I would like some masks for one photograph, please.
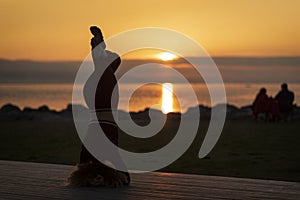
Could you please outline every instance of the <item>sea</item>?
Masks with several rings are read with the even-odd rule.
[[[190,108],[198,105],[211,106],[221,103],[226,103],[239,107],[251,105],[259,90],[263,87],[267,89],[267,94],[274,97],[280,90],[283,82],[288,83],[289,89],[295,93],[295,104],[300,104],[300,57],[276,57],[272,58],[213,58],[224,82],[224,84],[213,82],[208,82],[207,84],[203,81],[202,74],[197,74],[193,67],[186,63],[181,62],[165,63],[145,67],[145,70],[133,71],[130,69],[139,69],[131,66],[146,66],[142,64],[151,62],[149,61],[123,60],[116,74],[118,79],[128,75],[127,81],[119,81],[119,102],[118,109],[126,111],[137,112],[152,107],[159,109],[168,108],[168,112],[185,112]],[[84,81],[74,83],[79,71],[83,68],[84,75],[86,79],[93,70],[93,64],[82,65],[82,62],[49,62],[23,61],[12,61],[0,59],[0,106],[10,103],[18,106],[22,109],[26,107],[37,108],[43,105],[47,105],[50,108],[58,111],[66,108],[68,104],[81,104],[85,106],[82,91]],[[190,81],[185,82],[178,78],[183,76]],[[168,91],[164,91],[164,85],[168,85]],[[223,87],[225,91],[224,95],[220,95],[222,90]],[[210,72],[211,67],[206,67],[207,71]],[[199,64],[200,68],[206,64]],[[182,76],[178,76],[178,71]]]
[[[83,98],[72,99],[72,95],[74,92],[74,97],[79,96],[82,92],[83,85],[77,85],[74,88],[74,84],[52,84],[0,84],[0,105],[2,106],[9,103],[19,106],[22,110],[25,107],[37,108],[43,105],[46,105],[50,108],[58,111],[66,108],[69,103],[86,105]],[[156,105],[155,109],[161,107],[163,96],[163,86],[160,84],[147,84],[139,87],[133,83],[129,83],[125,84],[119,85],[120,95],[118,108],[125,111],[137,112]],[[280,91],[280,83],[225,83],[224,85],[226,93],[226,103],[239,107],[251,105],[260,88],[265,87],[269,96],[274,96]],[[213,106],[210,99],[211,97],[206,84],[202,83],[191,84],[193,89],[194,89],[194,94],[189,93],[186,89],[186,84],[173,84],[172,99],[173,97],[173,112],[186,112],[188,108],[196,106],[199,104],[207,106]],[[300,83],[289,83],[289,89],[295,93],[295,104],[300,102]],[[131,96],[127,95],[132,88],[138,88]],[[197,95],[197,102],[190,98],[193,94]],[[212,85],[214,89],[222,88],[222,85]],[[225,102],[223,98],[221,102]]]

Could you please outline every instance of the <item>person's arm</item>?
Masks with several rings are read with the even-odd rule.
[[[255,99],[252,105],[252,109],[253,111],[255,107],[258,99],[258,94],[255,98]]]
[[[279,97],[281,92],[280,92],[275,96],[275,100],[278,101]]]

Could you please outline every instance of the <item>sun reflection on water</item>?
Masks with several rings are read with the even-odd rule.
[[[163,113],[166,114],[170,112],[173,112],[173,84],[169,83],[166,83],[162,84],[162,97],[161,108]]]

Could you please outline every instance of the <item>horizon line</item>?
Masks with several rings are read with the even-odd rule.
[[[283,56],[273,55],[271,56],[202,56],[189,56],[188,58],[203,58],[222,59],[292,59],[300,59],[300,55]],[[14,59],[8,58],[4,58],[0,57],[0,61],[19,62],[34,62],[49,63],[68,62],[83,62],[84,60],[85,59],[80,60],[76,59],[72,60],[54,60],[56,59],[50,60],[31,59],[29,58],[18,58]],[[124,58],[121,60],[134,61],[147,61],[145,60],[152,61],[170,62],[174,62],[185,58],[179,58],[169,61],[162,61],[161,59],[157,58]]]

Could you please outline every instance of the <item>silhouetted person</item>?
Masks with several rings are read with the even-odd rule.
[[[293,108],[294,94],[294,93],[288,90],[288,85],[285,83],[284,82],[281,86],[281,91],[276,95],[275,99],[277,102],[278,103],[281,116],[284,121],[288,121],[287,120]]]
[[[253,103],[252,110],[253,108],[253,114],[256,120],[258,119],[258,115],[261,113],[263,113],[265,116],[265,120],[267,120],[269,108],[269,99],[266,93],[267,93],[267,90],[265,88],[261,88],[255,99]]]
[[[91,112],[96,112],[97,120],[93,119],[95,123],[99,123],[101,127],[106,135],[114,144],[118,145],[118,129],[112,113],[112,112],[117,110],[118,100],[118,89],[114,91],[114,87],[117,87],[117,81],[114,73],[115,73],[119,66],[121,62],[120,57],[115,53],[105,50],[106,47],[101,30],[97,26],[93,26],[89,28],[91,32],[94,36],[91,40],[92,52],[92,56],[94,64],[95,69],[89,78],[84,86],[84,96],[86,103],[89,108]],[[100,162],[90,154],[83,145],[80,159],[80,163],[86,163],[90,161]],[[106,131],[105,129],[110,129]]]
[[[270,120],[272,122],[278,122],[280,117],[280,113],[278,104],[275,99],[271,96],[270,95],[268,104],[269,109],[268,113],[269,113],[271,117]]]
[[[97,26],[93,26],[89,29],[94,36],[91,40],[92,52],[92,56],[95,69],[84,86],[84,97],[87,105],[95,118],[91,120],[87,132],[87,136],[92,135],[98,130],[99,125],[108,139],[118,147],[118,127],[113,116],[113,112],[117,112],[118,102],[119,98],[117,81],[114,73],[116,72],[121,62],[120,57],[115,53],[105,50],[106,47],[101,30]],[[99,161],[88,151],[83,144],[80,155],[80,163],[77,170],[72,173],[69,179],[70,185],[89,186],[109,186],[114,187],[129,184],[130,180],[129,173],[115,170],[103,164]],[[118,163],[124,164],[116,148],[110,155],[117,157]],[[105,158],[109,161],[109,158]],[[115,165],[117,163],[111,163]]]

